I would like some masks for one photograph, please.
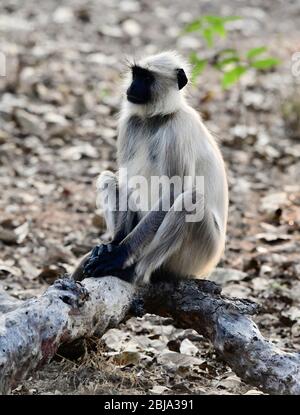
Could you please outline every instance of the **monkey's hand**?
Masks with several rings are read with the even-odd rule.
[[[134,274],[135,264],[133,264],[130,266],[126,267],[126,262],[130,255],[129,251],[125,245],[102,244],[98,245],[93,249],[91,254],[84,265],[84,273],[86,277],[99,277],[109,275],[117,276],[122,279],[126,280],[130,280]]]

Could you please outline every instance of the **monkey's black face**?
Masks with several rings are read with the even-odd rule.
[[[130,86],[127,91],[127,98],[129,102],[136,104],[148,104],[151,100],[151,87],[154,82],[154,76],[151,72],[146,69],[142,68],[138,66],[132,66],[132,82]]]

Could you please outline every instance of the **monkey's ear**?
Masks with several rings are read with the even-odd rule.
[[[185,71],[181,68],[179,69],[177,69],[177,81],[179,90],[180,90],[187,84],[188,80],[187,75],[186,77]]]

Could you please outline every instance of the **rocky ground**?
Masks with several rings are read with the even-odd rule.
[[[72,270],[80,257],[94,245],[104,230],[103,218],[95,209],[95,178],[104,169],[115,169],[116,118],[120,102],[120,76],[126,56],[151,53],[168,48],[179,50],[186,57],[192,51],[203,51],[203,46],[197,34],[182,36],[181,31],[186,24],[202,14],[239,15],[244,20],[231,23],[228,39],[221,42],[222,46],[233,46],[242,51],[257,46],[266,45],[272,53],[281,59],[281,65],[275,71],[257,74],[249,73],[228,92],[221,90],[216,72],[207,71],[190,90],[190,100],[203,116],[208,126],[218,138],[227,165],[230,188],[230,203],[227,249],[219,266],[226,269],[217,273],[215,279],[224,285],[224,292],[233,296],[250,298],[263,305],[263,311],[256,319],[265,335],[285,350],[300,350],[300,267],[299,262],[300,240],[300,77],[292,73],[292,55],[300,49],[300,35],[299,31],[300,3],[295,1],[231,0],[221,1],[111,0],[56,0],[38,1],[2,0],[0,6],[0,50],[7,58],[7,75],[0,79],[0,288],[17,297],[28,298],[39,294],[61,274]],[[207,341],[192,331],[175,330],[170,321],[148,316],[143,319],[133,319],[106,334],[102,340],[92,339],[86,344],[85,354],[78,359],[67,359],[58,355],[51,364],[16,389],[14,394],[190,393],[241,394],[258,392],[241,381],[220,361]]]

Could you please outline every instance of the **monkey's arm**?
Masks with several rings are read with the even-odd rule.
[[[166,211],[157,211],[153,210],[148,213],[126,237],[119,245],[110,244],[108,250],[102,249],[103,245],[95,247],[87,261],[83,266],[84,273],[88,276],[94,276],[96,277],[111,274],[116,276],[116,272],[122,277],[124,272],[125,278],[129,271],[130,272],[134,273],[134,265],[145,248],[151,242],[164,219],[167,213]]]
[[[163,210],[163,206],[173,204],[174,200],[174,195],[171,189],[169,195],[162,196],[149,213],[138,223],[138,213],[129,209],[129,206],[135,206],[131,191],[122,192],[118,185],[117,176],[108,171],[100,174],[97,184],[98,195],[101,201],[102,206],[105,206],[104,212],[105,218],[113,235],[112,241],[109,245],[109,249],[105,249],[102,245],[96,246],[89,256],[80,264],[80,277],[87,276],[94,276],[98,277],[109,274],[117,275],[117,273],[126,274],[126,272],[133,269],[136,261],[145,247],[149,244],[154,237],[168,210]],[[124,197],[124,192],[130,203],[126,203],[127,210],[121,211],[116,211],[116,199],[119,200]]]
[[[172,264],[177,263],[175,270],[182,276],[189,275],[196,271],[202,271],[211,266],[218,257],[222,243],[222,237],[213,212],[209,208],[204,206],[203,194],[195,189],[191,189],[179,195],[169,211],[155,210],[149,212],[143,219],[121,243],[117,248],[107,255],[95,257],[91,264],[90,271],[93,276],[103,275],[107,272],[113,271],[136,263],[133,276],[137,282],[148,283],[153,272],[163,265],[169,267],[168,262],[177,251],[179,258],[172,258]],[[193,199],[199,200],[191,209],[182,202]],[[194,222],[187,219],[191,216],[197,215]],[[118,275],[122,278],[122,272]]]
[[[117,207],[120,206],[120,198],[124,197],[122,191],[120,191],[118,181],[118,176],[110,171],[103,171],[98,178],[97,183],[97,202],[101,205],[106,223],[107,229],[111,236],[111,247],[120,243],[136,225],[138,222],[137,212],[132,211],[128,209],[126,210],[118,210]],[[81,281],[85,276],[85,267],[90,260],[96,257],[100,254],[99,247],[103,245],[98,245],[98,250],[92,250],[83,257],[73,273],[71,277],[77,281]],[[104,254],[103,248],[101,252],[103,256]],[[106,255],[108,252],[106,249]]]

